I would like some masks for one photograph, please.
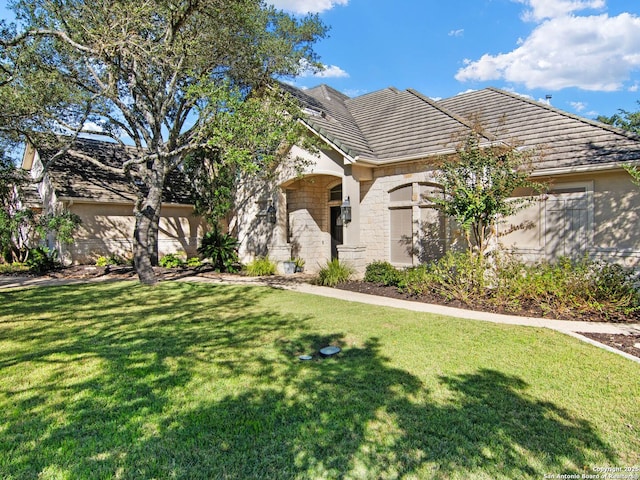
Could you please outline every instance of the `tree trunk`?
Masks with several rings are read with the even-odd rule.
[[[157,253],[158,223],[162,199],[162,181],[160,185],[156,185],[151,187],[145,198],[139,198],[134,209],[135,218],[134,241],[133,247],[134,263],[139,279],[143,284],[152,285],[156,283],[156,277],[153,270],[154,260],[157,264]]]

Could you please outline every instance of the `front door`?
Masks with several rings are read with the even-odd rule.
[[[342,245],[343,241],[343,225],[341,215],[341,206],[330,206],[330,222],[331,244],[331,258],[334,259],[338,258],[337,246]]]

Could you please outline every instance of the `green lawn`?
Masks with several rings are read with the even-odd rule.
[[[541,478],[546,475],[594,473],[596,468],[640,465],[640,365],[566,336],[545,330],[489,324],[350,303],[262,287],[166,283],[151,288],[130,282],[0,291],[0,479],[48,478],[226,478],[235,479],[258,478],[442,478]],[[344,348],[338,357],[301,362],[298,357],[330,344]]]

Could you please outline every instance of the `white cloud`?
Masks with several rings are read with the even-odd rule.
[[[314,77],[323,78],[348,78],[349,74],[338,66],[331,65],[329,66],[325,66],[324,70],[318,72],[313,75]]]
[[[587,105],[586,103],[577,101],[573,101],[575,102],[570,102],[571,107],[576,111],[578,112],[582,112],[586,109]]]
[[[577,16],[569,15],[548,19],[536,27],[529,37],[523,40],[516,49],[508,53],[494,55],[486,54],[476,61],[465,60],[465,66],[458,71],[454,78],[460,81],[478,80],[482,81],[501,80],[523,84],[529,89],[540,88],[555,90],[572,87],[596,91],[610,91],[621,90],[633,71],[640,69],[640,17],[624,13],[612,18],[606,14],[589,16]],[[556,2],[551,0],[527,0],[527,4],[535,6],[540,15],[550,10],[541,10]],[[574,5],[597,4],[596,0],[589,2],[559,2]]]
[[[269,3],[277,8],[291,12],[300,14],[313,13],[320,13],[329,10],[338,5],[347,5],[349,0],[268,0]]]
[[[337,66],[333,65],[325,65],[319,70],[312,68],[306,60],[302,60],[300,63],[300,68],[298,76],[302,78],[312,77],[321,78],[348,78],[349,74],[341,68]]]
[[[603,9],[605,6],[605,0],[513,0],[519,3],[526,4],[529,8],[523,13],[523,19],[527,21],[539,21],[550,18],[556,18],[562,16],[589,9]]]
[[[464,32],[464,29],[459,29],[455,30],[451,30],[448,34],[448,36],[460,37],[463,36]]]

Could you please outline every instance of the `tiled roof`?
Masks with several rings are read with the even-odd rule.
[[[530,100],[515,94],[492,88],[467,93],[437,102],[444,108],[464,117],[477,119],[482,126],[509,144],[536,147],[538,151],[536,165],[537,169],[574,167],[614,163],[640,159],[640,138],[610,126],[570,114],[546,104]]]
[[[435,102],[413,90],[400,91],[391,87],[351,99],[326,85],[303,91],[288,87],[308,109],[306,120],[310,127],[330,141],[354,160],[373,161],[383,164],[405,159],[427,157],[453,149],[462,136],[477,122],[484,128],[485,143],[497,140],[516,146],[537,146],[537,168],[561,168],[613,163],[640,159],[640,139],[618,129],[573,115],[539,102],[532,101],[520,96],[492,88],[471,92]]]
[[[435,154],[454,147],[456,135],[468,127],[465,123],[448,112],[444,111],[430,100],[414,91],[400,91],[393,88],[389,88],[354,98],[350,98],[325,85],[306,90],[298,97],[311,111],[305,120],[315,131],[322,135],[354,159],[369,160],[383,163],[410,157],[416,158]]]
[[[133,202],[136,198],[136,190],[124,173],[115,173],[102,168],[78,156],[68,153],[51,164],[49,168],[49,178],[58,196],[63,197],[88,200],[99,202]],[[126,161],[132,158],[134,150],[115,143],[90,139],[78,138],[71,149],[94,159],[103,164],[118,168]],[[189,185],[179,172],[173,172],[166,184],[163,199],[165,203],[184,204],[191,204],[192,200]],[[44,162],[53,152],[42,147],[39,152]]]

